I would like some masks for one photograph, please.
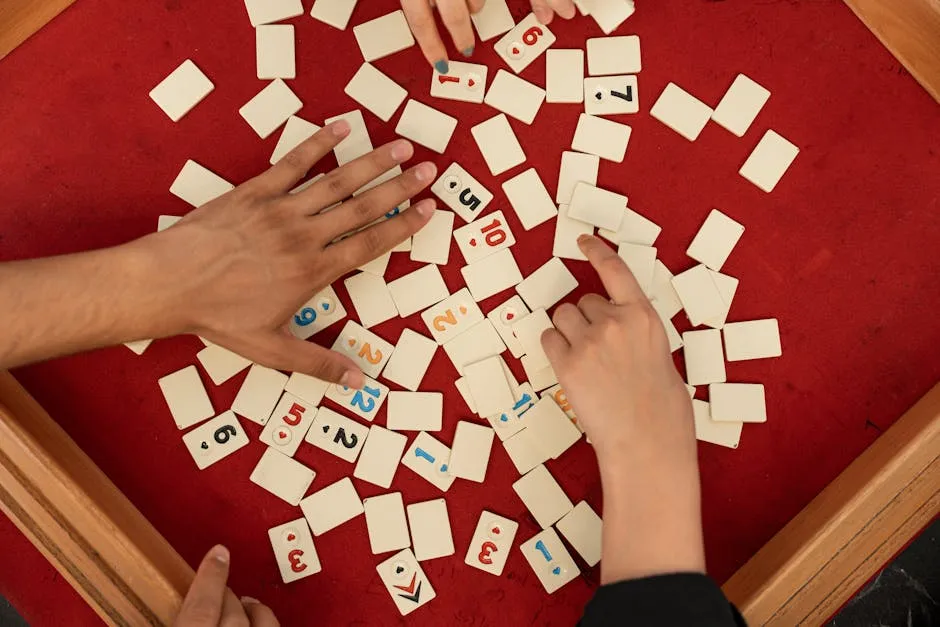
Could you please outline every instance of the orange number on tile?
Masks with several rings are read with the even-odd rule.
[[[377,364],[381,362],[383,355],[382,351],[378,349],[373,350],[369,343],[365,342],[358,355],[360,357],[365,359],[372,364]]]
[[[433,327],[440,332],[446,331],[445,324],[453,325],[457,325],[456,317],[453,310],[449,309],[442,315],[436,316],[433,320]]]
[[[559,389],[554,393],[553,397],[555,401],[563,411],[567,412],[571,410],[571,406],[563,389]]]

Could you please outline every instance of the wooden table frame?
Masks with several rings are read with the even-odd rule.
[[[194,571],[148,521],[9,373],[0,372],[0,508],[74,587],[107,624],[123,626],[171,625]],[[940,386],[939,382],[725,584],[725,593],[740,608],[751,625],[821,625],[940,512]],[[940,101],[940,0],[845,0],[852,9],[936,100]],[[75,0],[6,0],[0,4],[0,59],[75,1]]]

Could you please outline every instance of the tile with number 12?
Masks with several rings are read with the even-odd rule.
[[[366,376],[362,389],[358,390],[338,384],[331,385],[326,394],[326,398],[336,403],[341,407],[368,421],[372,422],[386,399],[389,392],[388,387]]]

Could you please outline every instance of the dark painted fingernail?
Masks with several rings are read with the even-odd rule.
[[[449,65],[448,60],[442,59],[435,62],[434,66],[438,73],[446,75],[449,71]]]
[[[462,51],[462,53],[464,57],[468,57],[472,56],[473,53],[475,48],[474,46],[470,46]]]

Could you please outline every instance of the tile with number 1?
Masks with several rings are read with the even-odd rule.
[[[488,70],[488,66],[455,61],[450,61],[448,74],[441,74],[435,69],[432,76],[430,91],[432,97],[476,103],[483,103]]]

